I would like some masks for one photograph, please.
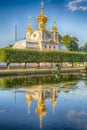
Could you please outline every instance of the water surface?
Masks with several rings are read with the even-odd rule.
[[[36,77],[30,78],[18,78],[0,79],[0,130],[87,130],[87,84],[86,80],[83,80],[79,78],[77,78],[77,76],[66,77],[62,76],[62,77],[56,75],[55,77],[42,77],[34,78]]]

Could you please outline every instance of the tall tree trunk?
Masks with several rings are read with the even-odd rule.
[[[83,63],[83,67],[85,67],[84,62]]]
[[[63,62],[61,62],[61,67],[63,67]]]
[[[25,69],[27,67],[27,63],[25,61]]]
[[[74,63],[72,61],[72,69],[74,67]]]
[[[40,63],[38,63],[38,68],[40,68]]]
[[[53,61],[51,64],[51,68],[53,68]]]
[[[10,63],[7,63],[7,69],[10,69]]]

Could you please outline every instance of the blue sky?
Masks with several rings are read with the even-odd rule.
[[[0,47],[4,47],[10,44],[14,44],[15,38],[15,25],[17,25],[18,31],[18,40],[24,39],[28,24],[28,16],[31,16],[32,26],[33,26],[33,30],[37,29],[38,25],[36,18],[39,15],[40,11],[40,6],[41,0],[0,0]],[[45,13],[48,17],[49,19],[47,25],[47,27],[50,31],[51,29],[53,24],[54,16],[56,16],[57,20],[58,32],[62,35],[68,34],[72,36],[76,36],[79,40],[79,44],[81,45],[85,43],[87,40],[87,0],[44,0],[45,6]]]

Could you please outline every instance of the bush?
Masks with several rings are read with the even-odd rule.
[[[87,53],[72,52],[68,51],[34,51],[26,49],[19,50],[17,49],[9,49],[5,48],[3,49],[4,48],[0,49],[0,62],[11,63],[33,63],[48,62],[87,62]]]

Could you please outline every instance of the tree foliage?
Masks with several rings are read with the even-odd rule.
[[[80,52],[87,52],[87,42],[83,45],[85,46],[81,46],[79,49]]]
[[[78,39],[76,37],[72,37],[68,35],[66,35],[62,37],[62,41],[64,45],[65,45],[68,50],[73,51],[78,51]]]
[[[0,49],[0,62],[11,63],[33,63],[48,62],[82,62],[87,61],[87,53],[72,52],[70,51],[33,51],[26,49],[18,50],[20,49]]]
[[[59,83],[63,83],[64,82],[65,84],[65,81],[69,83],[67,84],[74,82],[75,83],[76,82],[77,84],[79,77],[76,75],[77,76],[73,75],[75,76],[71,75],[67,75],[65,76],[61,75],[58,75],[54,76],[46,76],[34,77],[30,77],[16,78],[1,78],[0,81],[0,87],[3,88],[1,87],[6,88],[10,88],[8,89],[12,88],[12,86],[16,88],[23,87],[28,87],[29,89],[29,86],[37,85],[50,84]]]

